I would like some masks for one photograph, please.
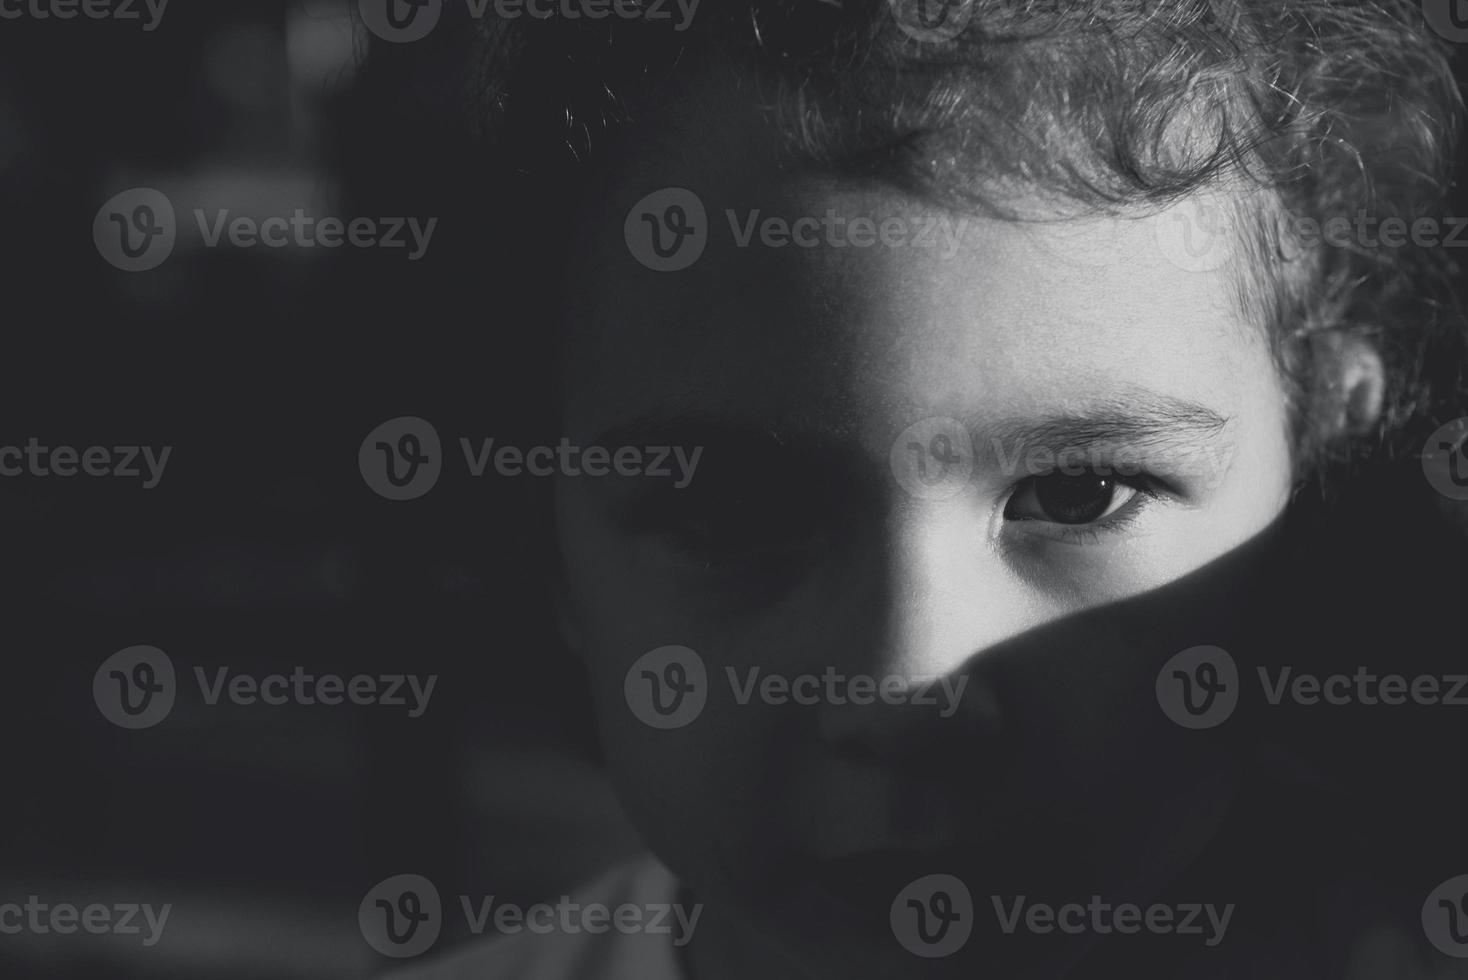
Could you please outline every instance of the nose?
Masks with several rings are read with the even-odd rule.
[[[853,620],[861,625],[852,638],[874,670],[913,677],[957,672],[987,649],[1037,624],[1043,614],[991,535],[989,513],[967,495],[945,501],[913,503],[891,513],[862,564],[862,575],[854,590],[860,612]]]
[[[989,537],[988,522],[971,499],[961,499],[912,505],[892,514],[852,569],[837,656],[852,671],[872,675],[879,691],[889,692],[864,705],[849,701],[822,707],[821,738],[847,755],[890,759],[920,752],[931,739],[949,739],[959,730],[990,729],[998,724],[996,697],[981,669],[984,650],[1038,624],[1044,617]]]

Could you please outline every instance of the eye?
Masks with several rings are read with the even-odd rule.
[[[1004,519],[1020,521],[1039,521],[1068,526],[1094,524],[1114,516],[1140,495],[1148,492],[1144,486],[1136,486],[1108,475],[1088,470],[1073,474],[1055,472],[1030,478],[1020,484],[1005,506]]]
[[[762,565],[785,562],[806,551],[821,532],[821,516],[796,495],[781,491],[777,484],[757,493],[746,488],[712,488],[706,486],[650,495],[637,504],[627,525],[631,532],[656,539],[680,561],[702,568]]]

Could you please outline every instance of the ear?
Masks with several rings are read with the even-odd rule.
[[[1380,418],[1383,406],[1385,383],[1385,370],[1378,351],[1364,339],[1337,333],[1329,333],[1316,338],[1320,374],[1323,390],[1317,403],[1329,437],[1357,435],[1370,430]]]

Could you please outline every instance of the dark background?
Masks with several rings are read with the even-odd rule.
[[[359,935],[356,906],[369,887],[392,873],[424,874],[448,897],[461,892],[531,902],[635,848],[597,767],[582,679],[554,633],[546,595],[547,543],[539,532],[537,486],[465,475],[457,438],[527,444],[548,432],[545,352],[555,295],[538,243],[556,235],[498,162],[464,141],[453,101],[440,97],[427,43],[367,79],[371,50],[347,3],[174,3],[155,32],[115,21],[0,21],[0,186],[6,352],[0,356],[0,444],[173,446],[162,483],[145,491],[137,480],[20,477],[1,480],[4,783],[0,791],[0,901],[174,903],[162,943],[142,950],[136,936],[0,936],[0,976],[362,977],[389,965]],[[439,217],[427,256],[410,263],[402,250],[198,249],[191,208],[240,213]],[[429,711],[416,720],[395,708],[203,705],[190,674],[194,665],[237,672],[438,673]],[[402,414],[432,421],[451,456],[436,489],[414,502],[389,502],[370,491],[357,468],[358,445],[375,425]],[[113,194],[136,185],[160,188],[179,211],[179,246],[159,269],[130,275],[103,263],[90,238],[94,213]],[[137,643],[160,647],[180,670],[180,701],[157,728],[126,732],[104,720],[90,697],[93,672],[110,653]],[[457,940],[451,915],[438,951]]]
[[[172,445],[162,484],[78,477],[0,479],[1,758],[0,901],[173,903],[160,945],[142,950],[136,936],[0,936],[0,976],[217,977],[362,977],[389,965],[363,943],[355,910],[367,888],[393,873],[425,874],[446,897],[464,892],[532,902],[637,847],[599,773],[581,678],[554,632],[545,582],[551,564],[534,485],[465,476],[456,440],[553,441],[546,351],[560,284],[553,261],[565,188],[525,178],[515,161],[475,143],[464,125],[463,76],[433,42],[375,51],[346,2],[173,3],[156,32],[119,21],[0,21],[0,268],[5,346],[0,356],[0,445]],[[402,250],[194,249],[193,209],[440,218],[428,255],[410,263]],[[247,672],[438,673],[438,686],[423,718],[390,708],[202,705],[190,677],[193,665]],[[132,186],[157,186],[180,210],[180,246],[161,268],[139,275],[113,270],[94,250],[90,223],[104,200]],[[151,643],[173,657],[184,693],[167,721],[147,731],[121,731],[101,717],[90,696],[93,671],[115,650]],[[451,458],[435,490],[413,502],[388,502],[368,490],[357,469],[357,446],[375,425],[404,414],[434,423]],[[452,915],[438,951],[458,940]],[[1468,214],[1460,184],[1450,214]]]

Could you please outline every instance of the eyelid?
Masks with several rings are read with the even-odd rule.
[[[1145,479],[1150,485],[1185,502],[1218,483],[1229,469],[1236,449],[1231,442],[1193,441],[1181,444],[1177,440],[1093,438],[1083,438],[1006,443],[992,442],[981,455],[981,470],[991,474],[996,484],[1006,479],[1042,476],[1057,472],[1095,472],[1124,480]]]
[[[1093,526],[1104,523],[1117,513],[1132,504],[1138,494],[1146,492],[1141,488],[1117,479],[1115,483],[1117,489],[1126,490],[1125,495],[1115,495],[1121,497],[1108,502],[1106,509],[1101,515],[1090,521],[1067,523],[1063,521],[1052,521],[1040,516],[1019,515],[1010,520],[1059,525],[1065,527]],[[1006,500],[1004,507],[1005,515],[1024,496],[1039,494],[1036,485],[1037,477],[1024,481],[1016,486],[1015,490]],[[1037,509],[1043,512],[1044,508],[1041,504]]]
[[[1134,491],[1133,496],[1120,508],[1106,517],[1084,524],[1067,524],[1035,518],[1004,519],[1004,525],[1017,525],[1015,533],[1067,544],[1082,544],[1095,542],[1107,535],[1121,532],[1132,526],[1145,510],[1166,498],[1177,499],[1177,494],[1169,490],[1151,474],[1141,473],[1131,476],[1114,476],[1115,481]],[[1004,515],[1015,496],[1034,481],[1061,471],[1057,468],[1047,473],[1029,475],[1014,484],[1000,504],[1000,513]],[[1088,467],[1086,472],[1095,472]]]

